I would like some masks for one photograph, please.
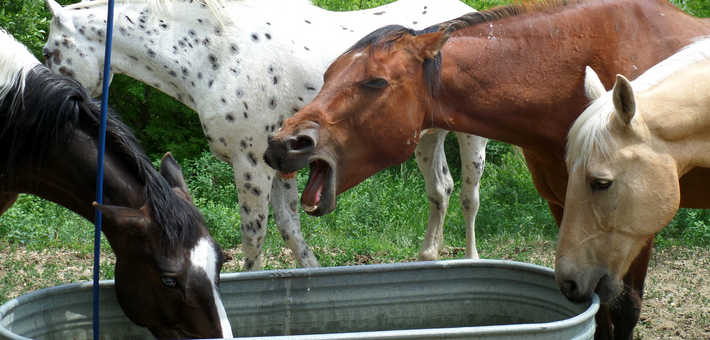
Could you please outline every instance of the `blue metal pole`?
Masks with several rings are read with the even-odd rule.
[[[101,107],[101,115],[97,171],[96,202],[102,205],[103,189],[104,165],[105,143],[107,112],[108,91],[109,87],[111,54],[114,12],[114,0],[109,0],[108,5],[107,24],[103,81]],[[101,225],[102,215],[100,211],[96,208],[95,220],[94,270],[93,283],[93,340],[99,340],[99,284],[101,235]]]

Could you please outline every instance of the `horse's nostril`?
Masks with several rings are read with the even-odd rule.
[[[300,136],[290,142],[290,150],[296,151],[305,152],[312,150],[314,148],[315,144],[311,137],[307,136]]]
[[[570,296],[576,293],[577,289],[577,286],[575,282],[569,280],[564,282],[564,293],[566,296]]]

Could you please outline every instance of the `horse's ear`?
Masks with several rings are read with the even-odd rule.
[[[151,221],[146,205],[140,209],[137,209],[126,207],[106,205],[102,205],[95,202],[94,201],[93,206],[101,211],[103,218],[112,226],[117,226],[123,228],[122,231],[124,231],[134,235],[146,235],[149,231],[151,227]]]
[[[616,82],[613,89],[613,102],[615,109],[617,118],[625,125],[629,124],[633,118],[636,111],[636,105],[634,92],[631,84],[623,75],[617,75]]]
[[[413,38],[416,50],[420,52],[419,57],[423,59],[434,59],[441,50],[454,30],[454,27],[450,25],[444,30],[432,33],[421,34]]]
[[[52,15],[62,26],[68,30],[73,34],[75,33],[75,29],[71,18],[71,14],[64,13],[63,8],[59,3],[54,0],[45,0],[46,4],[48,7]]]
[[[586,97],[591,101],[593,101],[602,96],[606,91],[605,87],[594,70],[590,67],[586,65],[585,72],[585,79],[584,83],[585,93]]]
[[[162,158],[160,168],[160,173],[168,182],[172,187],[175,193],[188,202],[192,202],[191,196],[187,187],[180,167],[170,152],[167,152]]]
[[[54,0],[46,0],[45,2],[49,9],[49,10],[53,17],[59,17],[62,9],[62,7],[59,3]]]

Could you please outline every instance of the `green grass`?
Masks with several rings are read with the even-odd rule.
[[[337,208],[334,213],[316,218],[301,212],[302,231],[324,266],[344,265],[360,254],[372,256],[374,261],[387,262],[415,259],[422,242],[428,216],[428,203],[423,179],[414,160],[410,159],[406,163],[386,169],[339,196]],[[518,240],[537,244],[543,242],[554,243],[557,233],[557,228],[546,204],[535,191],[521,155],[510,146],[493,141],[489,143],[489,160],[482,180],[481,195],[481,207],[476,223],[478,246],[484,256],[495,252],[501,240]],[[208,151],[201,158],[185,163],[183,169],[194,200],[203,213],[216,240],[225,247],[235,247],[240,244],[237,204],[231,169],[228,165],[217,161]],[[465,228],[458,197],[461,184],[460,167],[454,134],[450,134],[448,152],[456,189],[452,195],[444,229],[446,245],[455,248],[465,248]],[[278,254],[285,245],[270,218],[265,246],[265,253]],[[299,190],[303,189],[307,180],[307,170],[298,173]],[[456,257],[463,257],[462,251]]]

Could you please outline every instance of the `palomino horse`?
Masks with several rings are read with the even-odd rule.
[[[126,74],[171,95],[199,113],[205,135],[215,156],[233,167],[240,208],[245,270],[258,270],[270,200],[278,229],[301,267],[319,266],[317,261],[303,239],[298,216],[298,192],[295,178],[284,179],[264,163],[261,156],[267,147],[267,137],[316,95],[323,82],[322,76],[330,62],[357,39],[382,25],[396,23],[424,27],[474,10],[457,0],[406,0],[369,10],[341,13],[325,11],[303,0],[260,0],[226,1],[222,4],[211,1],[162,2],[145,0],[128,1],[118,0],[116,4],[116,32],[113,39],[112,72]],[[85,2],[61,8],[54,0],[47,0],[54,18],[44,52],[50,69],[78,79],[94,96],[101,91],[106,9],[106,1]],[[430,204],[430,217],[419,260],[438,260],[443,236],[443,224],[453,184],[443,150],[443,141],[448,131],[440,130],[422,137],[417,153],[417,161],[426,181]],[[467,257],[478,258],[475,245],[474,222],[479,205],[479,182],[483,169],[486,139],[458,133],[464,178],[460,197],[467,227]]]
[[[680,177],[695,167],[710,167],[710,43],[710,38],[693,44],[652,68],[631,83],[620,74],[612,91],[607,92],[592,70],[588,69],[587,92],[595,99],[589,108],[582,113],[571,128],[567,145],[569,177],[565,211],[560,230],[556,256],[556,279],[563,293],[572,301],[584,301],[589,299],[595,290],[604,302],[617,298],[624,286],[620,279],[627,271],[633,259],[643,247],[646,240],[664,227],[675,216],[681,201]]]
[[[96,207],[102,212],[104,233],[116,255],[115,278],[116,295],[123,310],[134,323],[146,327],[158,338],[232,337],[232,331],[219,295],[219,275],[224,259],[220,246],[211,237],[200,213],[193,205],[178,165],[169,153],[164,156],[158,173],[125,124],[113,113],[108,114],[106,143],[104,205],[93,203],[95,197],[98,138],[100,107],[77,81],[53,73],[34,58],[25,47],[0,29],[0,161],[0,215],[10,208],[20,193],[29,193],[57,203],[93,222]]]
[[[663,0],[554,0],[501,7],[472,14],[420,31],[394,26],[385,27],[368,35],[335,60],[326,72],[323,88],[313,101],[284,123],[284,127],[272,137],[265,156],[269,164],[281,171],[292,171],[311,164],[312,174],[302,199],[315,208],[313,213],[323,214],[334,210],[337,195],[385,167],[405,161],[412,154],[422,129],[441,128],[474,134],[521,146],[537,190],[547,201],[558,225],[561,221],[567,184],[567,174],[564,157],[566,136],[570,126],[588,103],[583,91],[584,67],[592,64],[606,84],[611,84],[615,75],[620,73],[632,78],[689,44],[694,37],[710,34],[710,21],[693,18]],[[598,315],[597,338],[631,339],[640,312],[642,292],[652,241],[651,237],[624,279],[629,291],[611,308],[604,306]],[[710,176],[708,169],[694,169],[681,179],[682,207],[710,207],[708,192]]]

